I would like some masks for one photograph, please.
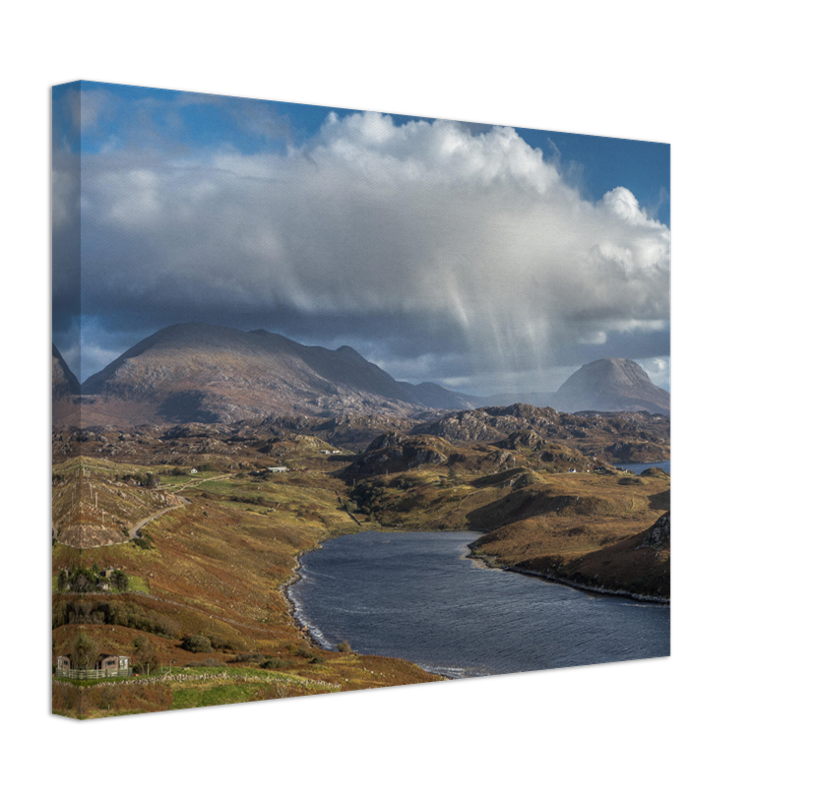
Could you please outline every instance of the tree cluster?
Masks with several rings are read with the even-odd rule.
[[[182,648],[190,652],[197,653],[207,653],[212,651],[212,642],[207,636],[200,634],[192,634],[185,636],[182,642]]]
[[[57,592],[92,593],[111,591],[125,592],[129,587],[129,578],[122,570],[116,569],[108,576],[102,575],[102,571],[95,563],[92,567],[76,566],[62,569],[57,576]]]
[[[139,472],[137,473],[127,473],[115,476],[116,481],[127,482],[132,481],[138,485],[149,488],[157,488],[160,484],[160,475],[150,472],[145,473]]]
[[[143,608],[133,603],[123,602],[113,600],[105,601],[86,599],[55,601],[52,611],[52,629],[66,625],[85,624],[112,625],[130,628],[174,639],[179,636],[179,625],[174,619],[154,611]]]
[[[359,510],[367,514],[374,514],[381,509],[383,501],[385,497],[385,489],[381,482],[377,481],[361,481],[351,490],[350,495],[351,499],[356,503]]]

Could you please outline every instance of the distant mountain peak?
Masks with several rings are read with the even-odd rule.
[[[599,411],[623,411],[644,410],[653,413],[670,414],[670,393],[654,384],[644,369],[633,360],[621,358],[609,358],[595,361],[583,366],[567,379],[553,397],[553,406],[562,411],[594,410]]]

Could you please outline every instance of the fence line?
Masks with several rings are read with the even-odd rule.
[[[133,673],[131,668],[123,669],[71,669],[59,668],[55,670],[55,676],[83,680],[87,680],[111,677],[130,677]]]

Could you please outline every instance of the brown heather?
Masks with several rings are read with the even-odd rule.
[[[670,477],[656,472],[633,481],[573,445],[586,440],[541,441],[521,431],[514,439],[505,431],[500,442],[448,440],[430,432],[401,440],[388,439],[357,457],[345,450],[339,460],[319,452],[326,440],[307,433],[262,436],[255,427],[242,438],[220,426],[172,430],[151,428],[96,432],[83,443],[108,452],[55,463],[55,494],[65,473],[79,470],[104,511],[124,527],[168,508],[142,527],[143,546],[124,540],[101,547],[73,547],[57,538],[53,547],[53,575],[65,568],[115,567],[129,576],[131,592],[89,594],[54,593],[54,656],[67,652],[80,629],[94,639],[99,651],[134,655],[134,639],[142,636],[160,666],[173,672],[146,683],[125,681],[78,685],[54,680],[53,711],[81,718],[334,692],[440,680],[406,661],[347,652],[324,651],[313,644],[292,618],[283,590],[295,573],[298,555],[328,538],[374,527],[401,530],[483,530],[474,548],[490,564],[535,572],[583,586],[665,598],[669,596],[670,537],[648,536],[669,507]],[[198,654],[182,648],[184,636],[206,636],[213,651]],[[648,428],[629,421],[628,440],[647,442]],[[153,488],[121,476],[156,474]],[[290,471],[280,474],[265,473],[265,467],[284,463]],[[123,461],[108,449],[118,443],[128,449]]]

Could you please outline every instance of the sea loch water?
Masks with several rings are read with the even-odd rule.
[[[591,594],[524,575],[486,568],[477,560],[467,558],[467,545],[479,536],[471,532],[387,533],[368,531],[331,540],[302,558],[301,579],[288,590],[298,616],[322,645],[331,648],[345,639],[357,652],[401,657],[432,671],[454,677],[496,674],[665,656],[670,654],[670,608],[621,598]]]
[[[661,462],[637,463],[621,464],[617,464],[614,466],[618,469],[626,469],[638,475],[642,473],[645,469],[652,468],[659,468],[670,474],[670,461],[663,461]]]

